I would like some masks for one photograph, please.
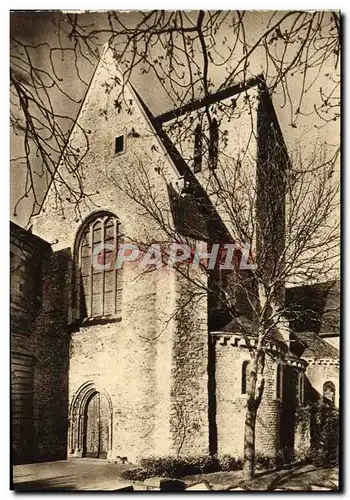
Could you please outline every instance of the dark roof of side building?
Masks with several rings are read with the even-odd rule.
[[[301,354],[301,358],[335,359],[339,359],[339,350],[319,336],[316,332],[299,332],[294,334],[296,338],[300,343],[303,350]]]
[[[294,332],[314,332],[322,336],[339,336],[340,310],[340,282],[336,280],[310,285],[306,285],[289,288],[286,289],[286,302],[289,310],[288,317],[291,327]]]
[[[47,250],[50,248],[50,244],[46,241],[39,237],[31,233],[30,231],[23,228],[12,221],[10,221],[10,239],[16,238],[20,241],[24,242],[42,250]]]

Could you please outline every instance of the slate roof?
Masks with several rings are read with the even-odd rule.
[[[289,310],[288,318],[292,329],[296,332],[313,332],[326,335],[327,334],[339,335],[340,309],[340,281],[330,281],[311,285],[306,285],[286,289],[286,300]]]
[[[314,332],[299,332],[294,334],[297,340],[301,343],[303,350],[300,356],[304,358],[335,359],[339,359],[339,350],[337,349]]]

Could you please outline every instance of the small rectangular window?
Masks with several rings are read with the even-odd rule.
[[[304,375],[303,373],[299,373],[298,382],[298,401],[300,406],[303,406],[304,404]]]
[[[125,152],[124,135],[122,135],[115,138],[115,154],[119,154]]]
[[[219,134],[219,129],[217,120],[214,118],[211,123],[210,125],[209,134],[209,164],[210,168],[215,169],[216,169],[218,161],[218,156]]]
[[[248,369],[250,362],[248,361],[244,361],[242,365],[242,369],[241,388],[241,394],[247,394],[247,385],[248,379],[247,375]]]
[[[195,135],[194,156],[194,173],[197,173],[201,171],[202,167],[202,131],[201,126],[202,125],[198,124],[195,130]]]

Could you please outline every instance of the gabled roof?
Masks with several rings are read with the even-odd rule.
[[[156,116],[154,119],[161,125],[166,122],[174,119],[194,111],[221,101],[245,91],[259,84],[265,85],[263,74],[249,79],[246,82],[239,82],[239,83],[214,93],[208,95],[202,99],[197,100],[184,105],[174,110],[171,110]]]
[[[200,230],[200,237],[212,241],[228,243],[234,243],[234,239],[219,214],[206,191],[200,183],[162,126],[165,122],[204,106],[210,105],[243,92],[259,84],[263,90],[261,94],[267,111],[277,125],[277,130],[281,130],[269,95],[267,91],[263,75],[259,75],[244,82],[241,82],[209,95],[204,98],[187,104],[175,110],[168,111],[156,117],[151,112],[141,97],[129,81],[128,86],[136,98],[143,112],[155,131],[155,135],[168,155],[179,176],[183,178],[185,188],[182,192],[183,198],[188,197],[186,201],[178,199],[174,206],[176,189],[173,190],[173,209],[179,209],[188,208],[187,213],[193,212],[196,205],[198,214],[194,216],[195,221],[199,216],[206,227],[206,231]],[[106,53],[110,50],[106,45],[101,54],[76,119],[77,123],[88,94],[97,73],[97,69]],[[198,231],[191,232],[190,221],[188,221],[186,236],[198,237]],[[75,127],[73,125],[68,142]],[[65,153],[58,162],[58,169],[61,160]],[[47,197],[50,185],[44,198]]]
[[[201,215],[202,219],[206,226],[208,239],[212,241],[230,243],[235,243],[226,226],[219,215],[210,198],[205,190],[199,182],[196,177],[163,128],[161,122],[155,118],[137,91],[133,87],[133,90],[153,127],[165,148],[168,154],[179,173],[184,179],[184,185],[187,186],[186,191],[182,193],[187,197],[192,199],[191,203],[195,201],[198,211]],[[191,229],[188,225],[186,236],[198,237],[196,230],[190,234]],[[178,227],[180,232],[184,228]],[[181,201],[177,204],[180,208]]]

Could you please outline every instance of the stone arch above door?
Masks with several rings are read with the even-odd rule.
[[[84,434],[87,428],[86,422],[87,416],[87,411],[89,403],[95,395],[100,394],[106,399],[108,408],[108,432],[107,459],[111,453],[112,447],[112,433],[113,427],[112,423],[113,415],[113,408],[111,399],[109,395],[106,391],[93,381],[88,381],[81,386],[76,392],[72,399],[69,414],[69,425],[68,448],[68,456],[73,457],[83,457],[85,452],[84,448],[84,444],[86,436]]]

